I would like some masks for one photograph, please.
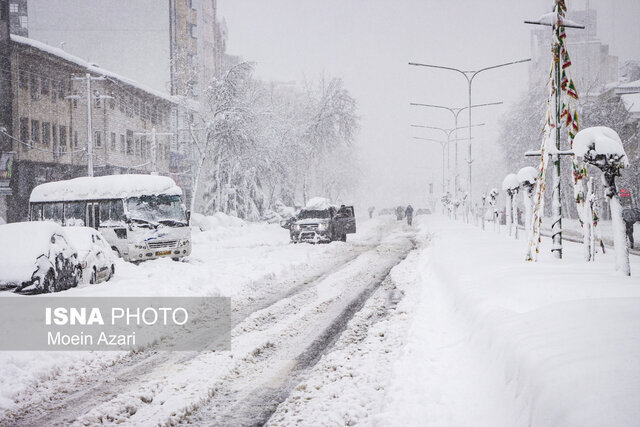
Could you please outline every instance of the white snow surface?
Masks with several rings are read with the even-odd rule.
[[[553,26],[558,18],[557,12],[550,12],[540,16],[535,22],[546,25]],[[560,16],[559,19],[562,25],[569,26],[569,25],[574,26],[581,26],[581,25],[569,19]]]
[[[307,203],[305,209],[312,210],[321,210],[328,209],[331,205],[330,201],[326,198],[320,197],[314,197],[307,201]]]
[[[573,143],[573,151],[578,158],[584,158],[591,152],[596,155],[617,156],[623,159],[625,166],[628,165],[628,160],[621,140],[617,132],[610,128],[602,126],[585,128],[578,132],[575,137]]]
[[[506,191],[507,190],[512,190],[517,189],[520,185],[520,180],[519,180],[517,175],[513,173],[507,175],[506,176],[503,181],[502,185],[502,189]]]
[[[629,113],[635,114],[640,113],[640,93],[634,93],[630,94],[625,94],[621,95],[621,99]]]
[[[68,180],[45,183],[34,187],[30,197],[30,202],[43,202],[124,198],[133,196],[146,195],[182,195],[182,190],[175,183],[172,178],[163,176],[139,174],[124,174],[122,175],[112,175],[96,177],[81,177]]]
[[[539,174],[536,168],[529,166],[527,166],[520,169],[517,174],[517,177],[520,183],[527,183],[534,184]]]

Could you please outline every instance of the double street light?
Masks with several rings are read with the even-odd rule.
[[[454,120],[454,127],[456,131],[454,149],[455,153],[454,160],[454,183],[455,187],[454,192],[457,198],[458,186],[458,176],[459,178],[458,169],[458,140],[457,129],[459,129],[458,124],[458,117],[460,113],[466,109],[470,108],[469,106],[461,107],[451,107],[440,105],[420,103],[410,103],[411,106],[415,106],[428,107],[442,109],[446,110],[452,113]],[[479,104],[472,105],[471,108],[474,108],[488,106],[499,105],[503,103],[502,101],[489,103]]]
[[[409,62],[409,65],[455,71],[461,74],[466,78],[468,85],[468,112],[469,116],[468,120],[469,126],[468,163],[468,181],[469,201],[468,208],[470,212],[472,201],[472,162],[471,133],[472,92],[472,84],[476,76],[484,71],[531,61],[531,58],[526,59],[500,64],[473,71],[467,71],[451,67],[428,64]]]

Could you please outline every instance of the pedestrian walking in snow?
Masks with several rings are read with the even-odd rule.
[[[368,208],[369,218],[371,219],[373,216],[374,210],[375,212],[375,208],[376,207],[372,206]]]
[[[413,208],[411,205],[408,205],[405,211],[405,215],[407,219],[407,223],[410,227],[412,225],[412,221],[414,209]]]
[[[626,234],[629,240],[630,248],[634,248],[634,240],[633,233],[634,223],[640,221],[640,209],[636,208],[624,208],[622,211],[622,217],[625,224]]]

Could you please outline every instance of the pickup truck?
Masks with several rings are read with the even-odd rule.
[[[356,233],[356,225],[355,214],[353,206],[346,206],[342,205],[341,207],[330,206],[323,209],[309,208],[304,208],[295,216],[287,220],[283,220],[280,225],[284,228],[289,229],[291,242],[296,243],[300,242],[319,243],[324,242],[326,243],[338,240],[345,242],[348,234]]]

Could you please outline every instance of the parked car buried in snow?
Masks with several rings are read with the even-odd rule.
[[[326,243],[337,240],[346,241],[346,235],[351,234],[356,232],[356,223],[354,210],[353,206],[342,206],[338,208],[329,204],[325,199],[316,198],[310,200],[306,207],[299,212],[297,216],[282,222],[281,227],[290,229],[290,238],[293,243],[304,242],[316,243],[325,242]]]
[[[67,227],[65,230],[70,242],[77,252],[79,261],[83,271],[83,282],[93,284],[110,280],[115,273],[115,266],[114,264],[116,256],[111,248],[99,232],[92,228],[88,227]]]
[[[76,251],[70,242],[64,228],[53,222],[45,221],[41,222],[25,222],[0,225],[0,289],[9,289],[13,288],[18,291],[30,293],[55,292],[75,287],[82,278],[82,269]]]

